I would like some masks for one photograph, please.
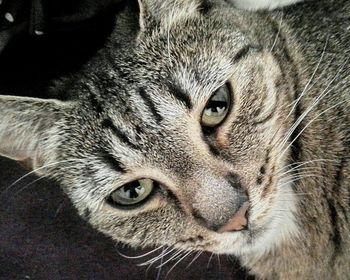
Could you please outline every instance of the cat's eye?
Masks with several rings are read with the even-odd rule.
[[[140,203],[144,201],[151,195],[156,183],[150,179],[140,179],[129,183],[119,188],[112,193],[108,199],[111,204],[118,206],[135,206]]]
[[[206,127],[214,127],[220,124],[225,118],[229,110],[230,104],[230,98],[231,100],[229,85],[225,84],[215,91],[207,103],[201,117],[201,124]]]

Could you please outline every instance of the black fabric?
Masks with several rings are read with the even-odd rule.
[[[32,34],[39,35],[35,32],[51,32],[58,29],[75,29],[78,25],[82,24],[115,7],[120,4],[121,0],[100,0],[98,1],[92,0],[26,0],[2,0],[0,7],[0,30],[10,29],[22,24],[24,30]]]
[[[83,30],[99,24],[104,18],[112,15],[128,2],[125,0],[101,0],[97,1],[91,0],[6,0],[0,0],[0,54],[8,45],[11,40],[19,35],[25,35],[40,36],[57,32],[68,32],[74,30]]]

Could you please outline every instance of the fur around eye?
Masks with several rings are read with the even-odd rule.
[[[216,90],[207,103],[204,110],[203,110],[201,118],[201,122],[202,126],[207,127],[214,127],[220,124],[225,118],[229,110],[231,97],[230,95],[230,91],[229,87],[227,83]]]

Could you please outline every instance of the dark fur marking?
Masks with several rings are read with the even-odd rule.
[[[261,47],[257,46],[250,45],[246,45],[239,51],[237,53],[233,59],[233,62],[234,64],[239,62],[241,60],[248,56],[252,51],[261,51],[262,49]]]
[[[211,2],[206,0],[202,0],[199,7],[199,12],[203,15],[204,15],[208,14],[210,10],[211,10],[213,6]]]
[[[105,163],[113,170],[115,170],[119,172],[124,173],[126,172],[126,169],[124,165],[111,154],[106,152],[107,153],[101,153],[100,156]]]
[[[86,221],[89,221],[90,219],[91,211],[87,208],[85,208],[82,216]]]
[[[197,209],[193,209],[192,211],[192,215],[194,219],[196,219],[197,222],[201,225],[205,227],[209,228],[207,220],[203,217],[202,216],[198,211]]]
[[[211,153],[216,156],[220,156],[221,153],[219,149],[213,145],[209,143],[208,142],[208,146]]]
[[[94,94],[90,91],[90,101],[92,106],[98,115],[100,115],[103,111],[103,109],[101,105]]]
[[[193,105],[188,94],[187,94],[177,85],[171,82],[168,82],[167,85],[170,93],[177,99],[182,103],[189,109],[192,109]]]
[[[109,129],[113,132],[115,136],[116,136],[125,144],[135,149],[137,149],[137,146],[129,140],[129,138],[121,131],[116,127],[110,119],[104,119],[102,123],[102,127]]]
[[[262,178],[262,176],[258,176],[256,182],[257,185],[261,185],[262,183],[263,176]]]
[[[343,157],[339,165],[335,175],[335,179],[338,192],[342,190],[342,185],[344,180],[344,176],[343,171],[346,165],[347,161],[345,157]],[[347,214],[347,211],[342,204],[339,204],[339,208],[341,208],[345,218],[346,222],[349,223],[349,218]],[[348,152],[346,151],[345,151],[346,153]]]
[[[334,200],[329,198],[327,198],[328,207],[333,230],[333,233],[331,237],[335,248],[335,255],[339,253],[341,249],[342,238],[338,226],[338,214],[336,209],[334,205]]]
[[[270,121],[275,114],[275,110],[277,106],[277,104],[271,111],[268,116],[267,116],[263,119],[259,121],[255,122],[254,121],[254,125],[262,124],[267,122]]]
[[[159,113],[155,105],[149,95],[147,95],[144,88],[140,88],[139,91],[139,93],[144,102],[148,107],[150,111],[153,115],[158,123],[160,123],[163,119],[163,118]]]
[[[237,190],[241,191],[243,190],[241,182],[241,180],[238,175],[234,173],[230,173],[228,177],[227,175],[227,178],[226,178],[232,187]]]
[[[264,187],[263,191],[262,192],[262,197],[265,198],[269,192],[270,188],[272,187],[272,183],[275,170],[275,166],[274,165],[271,169],[270,174],[268,180],[268,181]]]
[[[335,179],[338,187],[339,187],[340,190],[342,183],[343,179],[344,181],[343,174],[343,169],[345,168],[346,160],[344,156],[341,160],[341,161],[338,167],[337,171],[335,175]]]

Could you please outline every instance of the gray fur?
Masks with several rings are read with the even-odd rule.
[[[116,29],[103,49],[75,76],[65,82],[71,85],[68,103],[5,96],[0,98],[0,151],[5,156],[20,160],[28,157],[41,164],[33,164],[43,174],[60,182],[81,215],[89,212],[89,223],[114,239],[135,246],[172,246],[186,250],[200,250],[236,255],[253,274],[262,279],[347,279],[350,274],[349,183],[350,171],[349,80],[350,4],[345,0],[302,3],[282,11],[253,13],[237,10],[226,2],[168,1],[141,0],[140,27],[129,23],[129,12],[117,19]],[[150,201],[136,210],[115,209],[106,203],[106,197],[121,185],[139,178],[152,178],[163,185]],[[234,95],[232,107],[228,117],[215,134],[203,134],[199,123],[201,112],[213,92],[227,81],[231,82]],[[217,233],[214,229],[226,223],[237,211],[242,190],[248,194],[250,202],[248,231]],[[61,81],[55,91],[64,89],[65,81]],[[26,144],[31,151],[21,151]],[[115,40],[123,37],[123,43]]]

